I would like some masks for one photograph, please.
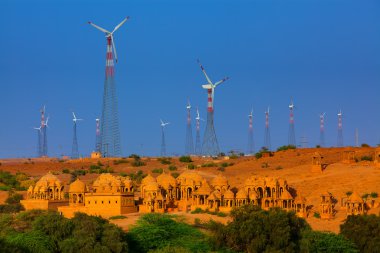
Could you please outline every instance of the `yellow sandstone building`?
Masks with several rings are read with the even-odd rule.
[[[289,187],[286,180],[275,178],[254,176],[247,178],[241,188],[236,190],[231,189],[227,178],[220,174],[208,181],[197,172],[188,170],[176,178],[165,172],[156,178],[148,174],[142,181],[140,187],[140,192],[136,192],[130,178],[115,176],[108,173],[102,174],[91,185],[87,185],[79,179],[70,184],[67,190],[58,178],[50,173],[44,176],[33,186],[28,189],[27,200],[22,200],[25,209],[48,209],[57,210],[67,217],[73,217],[75,212],[81,212],[91,215],[96,215],[107,217],[126,214],[134,212],[147,213],[155,212],[160,213],[178,211],[190,211],[199,208],[203,210],[229,212],[233,208],[248,204],[256,205],[267,210],[273,207],[279,207],[289,211],[295,211],[298,216],[307,217],[306,199],[300,195],[294,197],[289,191]],[[68,201],[63,197],[68,192]]]

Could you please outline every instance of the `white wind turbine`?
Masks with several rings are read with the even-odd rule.
[[[213,108],[214,98],[214,91],[217,86],[226,81],[230,78],[228,77],[226,77],[219,81],[215,83],[214,84],[208,76],[203,66],[198,59],[197,61],[201,68],[202,72],[203,72],[208,83],[204,85],[202,85],[202,89],[203,88],[208,90],[211,89],[211,97],[212,99],[210,107]]]
[[[74,112],[72,112],[73,116],[73,122],[76,124],[77,121],[81,121],[84,119],[76,118],[76,116]]]
[[[171,123],[169,122],[165,122],[160,119],[161,124],[161,128],[162,126],[163,128],[167,125]]]
[[[117,55],[114,41],[114,37],[113,36],[114,32],[118,30],[129,18],[130,17],[126,17],[125,19],[114,28],[112,32],[109,31],[91,22],[87,22],[91,25],[97,29],[105,33],[107,38],[110,37],[110,38],[112,42],[112,46],[115,57],[116,63],[117,61]]]

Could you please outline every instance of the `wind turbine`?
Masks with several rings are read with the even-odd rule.
[[[325,117],[326,113],[324,111],[322,114],[321,112],[319,116],[320,118],[320,146],[323,147],[325,146],[324,129],[324,125]]]
[[[188,98],[187,103],[186,109],[187,113],[187,119],[186,130],[185,149],[185,154],[188,155],[193,155],[194,153],[194,148],[192,132],[191,117],[191,109],[192,107],[190,103],[190,101]]]
[[[268,106],[267,110],[263,113],[265,113],[265,131],[264,142],[264,146],[267,150],[271,150],[271,141],[270,136],[269,119],[270,111],[270,107]]]
[[[208,90],[210,94],[210,90],[211,92],[211,102],[209,98],[208,110],[211,111],[209,110],[213,111],[213,106],[215,89],[216,87],[229,79],[229,77],[226,77],[215,83],[214,84],[208,76],[203,66],[198,59],[197,61],[208,83],[203,85],[202,84],[202,88]]]
[[[113,50],[116,62],[118,61],[117,57],[116,46],[115,48],[114,38],[113,36],[114,32],[118,30],[129,18],[129,16],[128,16],[121,22],[116,26],[115,27],[112,32],[109,31],[89,21],[88,23],[97,29],[104,33],[106,38],[111,40]]]
[[[337,146],[339,147],[343,147],[343,131],[342,120],[343,114],[341,110],[340,110],[337,115],[338,117],[338,135]]]
[[[247,150],[249,155],[255,154],[254,153],[254,147],[253,130],[253,109],[252,107],[250,114],[248,116],[249,121],[248,136],[248,150]]]
[[[295,130],[294,123],[294,110],[295,106],[294,105],[292,97],[291,99],[291,103],[289,105],[289,112],[290,110],[289,117],[289,124],[288,141],[288,145],[296,146]]]
[[[161,155],[162,157],[166,156],[166,147],[165,134],[164,129],[166,125],[170,124],[170,122],[165,122],[160,119],[161,125],[162,138],[161,139]]]
[[[226,77],[219,81],[215,83],[213,83],[207,74],[202,64],[197,60],[200,67],[207,81],[207,84],[202,85],[202,88],[207,90],[208,96],[208,107],[207,122],[203,140],[202,150],[202,154],[206,156],[216,156],[220,154],[219,144],[218,143],[214,126],[214,100],[215,88],[221,84],[229,79],[229,77]]]
[[[81,121],[84,119],[77,118],[74,112],[72,112],[74,125],[73,126],[73,139],[72,150],[72,154],[71,158],[74,159],[78,159],[79,157],[79,153],[77,137],[77,121]]]

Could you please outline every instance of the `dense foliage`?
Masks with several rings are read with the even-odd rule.
[[[23,207],[20,203],[20,200],[24,199],[22,198],[24,197],[20,194],[18,194],[13,191],[9,191],[9,195],[7,199],[5,200],[5,204],[0,205],[0,213],[16,213],[21,211],[25,209]]]
[[[74,218],[70,219],[64,218],[56,212],[38,211],[30,211],[20,213],[14,216],[10,215],[0,215],[0,248],[1,252],[99,252],[103,253],[114,252],[127,252],[127,244],[125,238],[125,233],[118,227],[101,218],[80,213],[77,213]]]
[[[181,221],[176,221],[174,216],[163,214],[157,214],[153,213],[144,215],[140,218],[135,226],[128,232],[129,244],[131,247],[131,252],[147,252],[151,250],[153,252],[210,252],[210,246],[204,235],[197,229]]]
[[[234,251],[239,252],[297,252],[299,249],[299,242],[301,239],[301,231],[309,227],[304,220],[295,216],[293,212],[287,212],[277,208],[266,211],[252,205],[247,205],[240,208],[234,209],[231,214],[233,221],[225,226],[221,225],[214,225],[212,229],[214,233],[214,241],[217,247],[226,247]]]
[[[355,243],[355,244],[361,252],[380,252],[380,217],[375,215],[352,215],[347,218],[345,223],[341,225],[341,234],[350,240]]]
[[[283,145],[285,146],[281,146],[277,148],[277,151],[283,151],[291,149],[296,149],[296,146],[292,145]]]
[[[324,252],[327,253],[354,253],[359,252],[353,243],[345,238],[341,235],[338,235],[333,233],[321,232],[309,230],[305,230],[302,234],[302,239],[300,244],[300,248],[301,252],[316,253]]]

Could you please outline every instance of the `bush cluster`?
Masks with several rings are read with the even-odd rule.
[[[185,163],[189,163],[193,162],[190,156],[181,156],[179,159],[179,161]]]

